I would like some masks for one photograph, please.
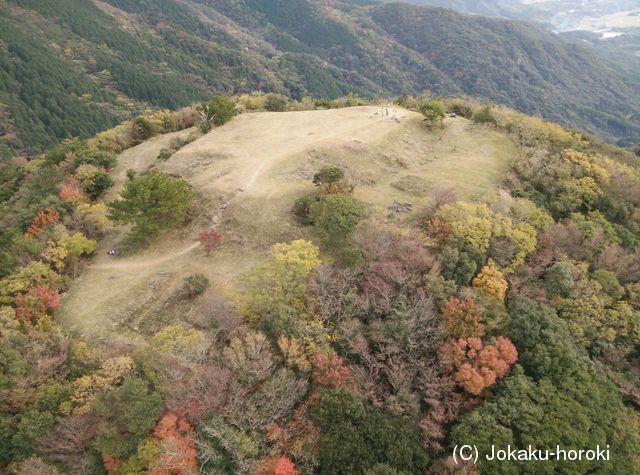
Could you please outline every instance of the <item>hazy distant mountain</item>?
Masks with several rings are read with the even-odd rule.
[[[446,7],[459,12],[542,22],[553,25],[558,31],[581,30],[593,31],[605,27],[617,27],[621,28],[635,26],[640,28],[640,5],[637,0],[405,0],[409,3],[421,5]]]

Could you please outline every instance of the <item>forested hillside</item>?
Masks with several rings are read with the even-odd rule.
[[[44,156],[30,161],[15,159],[0,169],[0,469],[12,475],[111,474],[370,475],[512,473],[605,473],[636,475],[640,470],[640,367],[640,171],[634,154],[504,107],[486,107],[474,101],[405,99],[385,117],[377,104],[358,108],[353,100],[288,102],[281,96],[252,94],[235,100],[220,96],[194,109],[142,115],[89,140],[65,140]],[[589,450],[608,447],[609,460],[490,461],[491,447],[528,449],[529,444],[538,449]],[[477,465],[454,463],[451,454],[459,444],[474,444],[481,454]]]
[[[608,140],[628,144],[640,142],[640,102],[637,84],[629,71],[615,69],[584,48],[579,48],[530,25],[480,18],[471,18],[441,10],[402,5],[383,5],[370,1],[153,0],[142,2],[126,0],[54,0],[48,3],[34,0],[0,0],[0,152],[4,157],[15,151],[37,152],[51,146],[58,139],[71,136],[89,136],[149,106],[175,108],[206,98],[215,92],[231,94],[254,91],[280,92],[297,99],[306,96],[333,98],[352,92],[364,96],[396,96],[430,91],[439,95],[468,93],[599,134]]]

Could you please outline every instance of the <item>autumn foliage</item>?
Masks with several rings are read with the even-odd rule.
[[[286,457],[282,456],[280,457],[270,457],[260,462],[253,473],[253,475],[297,475],[298,473],[292,461]]]
[[[353,392],[356,392],[356,384],[350,369],[346,365],[341,357],[334,355],[330,357],[324,354],[317,354],[314,359],[314,365],[313,378],[316,384],[328,388],[333,389],[346,388]]]
[[[466,298],[462,299],[455,297],[451,297],[444,305],[442,309],[444,327],[448,335],[453,338],[481,337],[484,333],[483,318],[484,309],[471,298]]]
[[[431,237],[435,240],[438,245],[442,245],[450,236],[452,232],[451,227],[445,220],[437,216],[433,216],[427,220],[426,227]]]
[[[79,188],[69,185],[65,185],[60,189],[59,196],[62,201],[69,202],[77,202],[85,200],[86,198],[83,192]]]
[[[197,468],[196,453],[193,428],[185,418],[173,413],[168,413],[159,421],[152,435],[157,442],[160,451],[159,456],[151,461],[150,473],[154,475],[194,475],[198,472]]]
[[[515,347],[510,340],[504,337],[498,337],[495,346],[489,345],[484,345],[481,338],[472,338],[451,340],[440,348],[440,360],[453,375],[454,380],[468,392],[475,395],[481,394],[483,390],[508,374],[511,366],[517,359],[518,355]]]
[[[121,466],[122,466],[122,460],[118,458],[112,456],[106,453],[102,453],[102,457],[105,469],[109,475],[118,474]]]
[[[197,239],[201,244],[205,253],[208,255],[217,249],[222,244],[224,239],[222,234],[218,231],[214,229],[207,229],[209,230],[204,230],[199,233]]]
[[[473,286],[500,302],[504,302],[505,297],[508,286],[508,284],[502,272],[495,267],[491,266],[485,266],[475,278],[473,281]]]
[[[68,175],[65,183],[60,189],[59,194],[59,198],[64,202],[74,203],[78,203],[86,200],[87,198],[85,194],[82,190],[80,186],[76,177],[72,175]]]
[[[52,290],[46,285],[31,288],[26,294],[18,294],[15,299],[16,309],[16,317],[32,323],[40,316],[46,314],[49,310],[58,308],[60,305],[58,292]]]
[[[34,237],[38,235],[43,228],[51,224],[58,222],[60,217],[59,213],[54,209],[47,209],[47,210],[38,212],[36,216],[34,217],[30,226],[25,233],[25,237]]]

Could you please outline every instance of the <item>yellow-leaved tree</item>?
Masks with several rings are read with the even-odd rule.
[[[508,284],[502,272],[492,265],[488,265],[483,267],[479,274],[473,279],[473,286],[489,296],[502,303],[505,298],[506,292],[508,288]]]
[[[268,335],[276,339],[281,335],[299,336],[302,324],[314,319],[305,299],[308,280],[312,270],[320,264],[319,249],[309,241],[297,240],[288,244],[282,243],[273,246],[270,260],[255,267],[242,277],[242,289],[238,297],[240,310]]]

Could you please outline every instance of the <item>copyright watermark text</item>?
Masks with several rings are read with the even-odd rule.
[[[489,453],[481,454],[475,445],[455,445],[453,452],[453,458],[456,464],[465,463],[470,462],[476,464],[481,457],[488,461],[574,461],[610,461],[610,456],[609,445],[602,447],[598,445],[593,449],[568,449],[562,448],[558,445],[553,449],[540,449],[530,445],[526,448],[522,449],[513,447],[509,445],[505,448],[492,446]]]

